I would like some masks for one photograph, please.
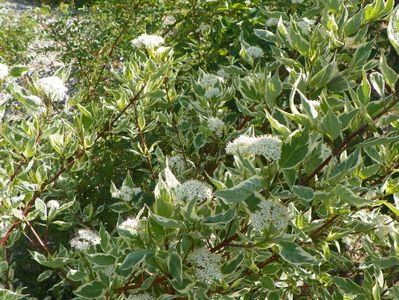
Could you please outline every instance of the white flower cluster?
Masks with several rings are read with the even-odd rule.
[[[255,212],[250,214],[251,224],[254,230],[260,232],[264,230],[268,230],[272,228],[280,232],[284,231],[288,225],[289,221],[289,214],[287,209],[281,204],[277,202],[270,200],[265,201],[261,201],[259,204],[259,209]]]
[[[210,253],[205,247],[201,247],[196,249],[190,256],[191,260],[194,261],[197,278],[201,281],[205,283],[210,283],[214,281],[218,281],[222,279],[222,274],[220,270],[220,264],[221,258],[218,254]]]
[[[195,31],[203,33],[209,31],[211,28],[211,26],[205,23],[201,23],[197,30]]]
[[[9,69],[7,65],[5,64],[0,63],[0,81],[4,80],[7,77],[9,73]]]
[[[38,88],[39,87],[45,94],[45,95],[55,101],[62,101],[67,96],[67,92],[68,90],[64,83],[62,79],[57,76],[51,76],[49,77],[42,78],[37,81]]]
[[[199,81],[199,83],[203,88],[207,88],[212,87],[219,82],[223,82],[223,78],[219,76],[212,74],[204,73]]]
[[[83,251],[86,250],[92,246],[100,244],[100,238],[98,234],[91,230],[87,229],[79,229],[78,231],[78,235],[72,239],[71,239],[70,243],[73,248]]]
[[[143,219],[135,218],[131,218],[128,218],[124,221],[118,226],[119,228],[120,229],[132,232],[139,232],[143,227]]]
[[[162,37],[155,35],[153,35],[143,34],[132,40],[132,43],[133,47],[137,48],[141,48],[152,49],[160,46],[164,44],[164,40]]]
[[[260,47],[256,46],[251,46],[247,48],[246,49],[247,54],[253,58],[260,58],[264,56],[264,52],[263,51]]]
[[[162,19],[163,25],[165,26],[169,26],[175,24],[176,20],[175,17],[171,16],[164,16]]]
[[[175,188],[176,199],[179,201],[190,201],[196,198],[199,200],[208,199],[212,198],[212,190],[210,186],[205,183],[202,182],[197,180],[189,180]]]
[[[115,198],[116,198],[120,199],[124,201],[128,201],[132,200],[132,198],[140,193],[141,193],[141,188],[139,187],[132,188],[124,185],[125,186],[122,186],[120,190],[117,191],[111,195]]]
[[[226,154],[237,154],[239,153],[243,155],[261,155],[265,157],[269,161],[276,161],[280,159],[281,155],[281,148],[282,144],[281,140],[277,137],[270,135],[264,135],[257,137],[250,137],[245,135],[241,135],[233,141],[228,143],[226,147]]]
[[[205,73],[205,75],[204,73],[199,81],[199,84],[206,90],[205,93],[205,98],[209,99],[215,97],[219,95],[221,91],[220,88],[214,86],[221,81],[221,84],[224,80],[223,77],[212,74]]]
[[[220,89],[217,87],[213,87],[209,89],[205,92],[205,98],[210,99],[219,95],[220,93]]]
[[[125,299],[127,300],[155,300],[156,298],[152,296],[148,293],[141,293],[139,294],[129,295],[129,297]]]
[[[215,133],[216,136],[221,137],[223,134],[223,129],[225,125],[225,123],[221,120],[217,118],[211,117],[209,119],[208,117],[207,123],[208,127],[211,132]]]
[[[175,156],[170,157],[168,161],[169,165],[170,168],[175,171],[179,173],[183,172],[185,168],[185,163],[183,158],[179,155],[175,155]]]

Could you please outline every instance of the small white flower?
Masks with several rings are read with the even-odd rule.
[[[215,133],[216,136],[221,137],[223,134],[223,129],[225,125],[225,123],[221,120],[217,118],[211,117],[212,118],[208,118],[207,123],[208,127],[211,132]]]
[[[176,197],[178,201],[190,201],[196,198],[200,200],[213,198],[212,197],[212,190],[209,185],[200,181],[196,180],[189,180],[176,187],[175,190]]]
[[[138,294],[130,295],[125,299],[128,300],[155,300],[156,298],[152,296],[148,293],[142,293]]]
[[[215,87],[208,89],[205,93],[205,98],[209,99],[215,97],[220,94],[220,89],[216,87]]]
[[[278,24],[279,19],[277,18],[268,18],[266,22],[266,26],[274,26]]]
[[[120,229],[132,232],[139,232],[143,225],[142,220],[143,219],[133,218],[128,218],[124,221],[118,226],[119,228]]]
[[[260,155],[265,157],[269,161],[276,161],[280,159],[281,155],[281,148],[282,144],[281,140],[277,137],[270,135],[265,135],[257,137],[250,137],[245,135],[241,135],[233,141],[228,143],[226,147],[226,153],[234,155],[239,153],[243,155]]]
[[[255,211],[256,212],[250,214],[251,225],[255,231],[261,232],[262,231],[272,229],[276,230],[278,232],[283,232],[288,225],[289,221],[289,214],[287,209],[281,204],[274,201],[268,200],[266,201],[261,201],[259,204],[259,210]]]
[[[78,231],[78,235],[72,239],[71,239],[70,243],[72,247],[76,249],[81,251],[89,249],[92,246],[100,244],[100,238],[98,234],[91,230],[85,229],[79,229]]]
[[[164,40],[162,37],[155,35],[154,35],[143,34],[138,37],[132,40],[132,43],[133,47],[137,48],[141,48],[152,49],[161,46],[163,43],[164,45]]]
[[[226,153],[234,155],[239,153],[243,155],[248,155],[248,149],[251,144],[252,146],[253,140],[254,142],[254,137],[250,137],[246,135],[240,135],[240,136],[226,145]]]
[[[5,64],[0,63],[0,81],[4,80],[8,75],[9,73],[9,67]]]
[[[190,256],[190,259],[194,262],[195,266],[195,271],[198,279],[202,282],[207,283],[211,283],[215,281],[218,281],[222,279],[222,274],[220,270],[220,266],[221,258],[219,255],[209,252],[205,247],[201,247],[196,249]]]
[[[132,198],[136,196],[140,193],[141,193],[141,188],[139,187],[132,188],[128,186],[124,185],[125,186],[122,186],[120,190],[116,191],[112,196],[115,198],[116,198],[120,199],[124,201],[128,201],[132,200]]]
[[[219,82],[223,82],[223,78],[212,74],[204,73],[199,81],[199,83],[200,85],[205,88],[212,87]]]
[[[56,76],[49,76],[51,77],[47,77],[39,79],[37,83],[38,87],[45,93],[45,95],[55,101],[61,101],[67,96],[67,92],[68,90],[61,78],[60,78]]]
[[[163,17],[162,21],[164,26],[169,26],[175,24],[176,20],[173,16],[167,16]]]
[[[179,173],[183,172],[185,168],[185,164],[184,159],[179,155],[174,156],[170,157],[168,161],[169,165],[170,168],[178,173]]]
[[[280,159],[281,155],[281,149],[282,143],[280,139],[271,135],[262,135],[264,136],[256,137],[254,140],[252,144],[249,149],[249,153],[256,155],[261,155],[265,157],[268,161],[277,161]]]
[[[198,27],[197,32],[204,32],[209,31],[211,27],[209,27],[211,26],[205,23],[200,23],[202,24]]]
[[[256,46],[251,46],[247,48],[246,49],[247,54],[253,58],[260,58],[264,56],[264,52],[263,51],[260,47]]]

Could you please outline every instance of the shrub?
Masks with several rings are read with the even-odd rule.
[[[134,11],[124,2],[116,8],[113,1],[76,11],[64,5],[56,11],[56,20],[46,26],[48,38],[69,47],[56,46],[66,65],[50,76],[37,78],[34,71],[5,61],[10,66],[0,65],[1,111],[1,215],[0,294],[5,299],[21,299],[28,295],[39,298],[73,299],[397,299],[399,291],[396,272],[398,265],[398,117],[396,58],[399,51],[397,12],[392,1],[293,1],[280,6],[279,2],[259,1],[180,1],[138,2]]]

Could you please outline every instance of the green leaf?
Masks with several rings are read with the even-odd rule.
[[[399,136],[384,137],[384,136],[382,137],[376,137],[370,138],[366,140],[355,145],[355,147],[376,146],[381,145],[385,145],[397,142],[399,141]]]
[[[274,33],[268,30],[260,29],[255,29],[254,32],[257,37],[265,41],[270,42],[274,42]]]
[[[298,130],[291,134],[287,141],[283,142],[282,148],[281,157],[279,161],[279,165],[281,169],[288,169],[293,168],[299,163],[305,159],[309,153],[309,135],[307,130],[298,131]]]
[[[290,131],[286,126],[282,124],[277,120],[270,115],[266,110],[265,112],[266,116],[271,126],[280,134],[284,137],[288,137],[291,132]]]
[[[97,254],[91,254],[87,256],[88,260],[93,264],[100,267],[106,267],[114,264],[116,260],[117,259],[113,256],[108,254],[99,253],[95,253]]]
[[[185,229],[186,227],[186,225],[181,221],[164,217],[150,212],[150,218],[160,225],[165,228],[178,229]]]
[[[399,8],[396,8],[394,12],[391,16],[389,22],[387,31],[389,40],[399,56]]]
[[[127,212],[131,209],[130,205],[126,202],[117,202],[108,206],[111,210],[117,213],[122,213]]]
[[[372,265],[377,266],[382,269],[385,269],[395,267],[399,265],[399,257],[395,256],[390,256],[392,257],[384,257],[380,258],[372,259]]]
[[[57,133],[50,135],[49,138],[50,143],[54,150],[61,156],[63,155],[64,145],[64,135],[62,134]]]
[[[14,77],[19,77],[23,75],[29,71],[29,68],[24,66],[14,66],[10,71],[10,75]]]
[[[311,255],[298,245],[296,243],[288,241],[281,241],[277,243],[280,245],[280,256],[286,261],[291,264],[298,265],[317,265],[318,261]]]
[[[52,275],[53,271],[51,270],[47,270],[43,272],[37,277],[37,281],[39,282],[42,282],[46,280]]]
[[[364,65],[368,59],[371,53],[373,42],[371,41],[357,48],[349,65],[349,69],[363,68]]]
[[[397,218],[399,218],[399,209],[395,207],[395,206],[388,202],[384,201],[380,201],[377,203],[381,203],[383,204],[387,207],[394,213]]]
[[[382,74],[385,80],[385,81],[390,87],[394,92],[395,90],[395,86],[397,81],[399,77],[399,75],[387,64],[385,56],[382,52],[381,55],[379,67]]]
[[[215,196],[222,199],[228,203],[238,203],[244,201],[250,197],[255,191],[259,191],[263,186],[262,177],[255,175],[233,187],[228,189],[222,190],[215,192]]]
[[[364,10],[362,9],[360,9],[358,13],[357,13],[351,18],[348,21],[345,25],[344,27],[344,31],[346,36],[351,36],[355,34],[359,29],[362,24],[364,16]]]
[[[281,81],[279,77],[279,70],[277,70],[273,76],[268,78],[266,83],[265,90],[265,94],[266,100],[269,105],[269,107],[273,107],[275,103],[275,99],[281,94],[282,90],[282,85]]]
[[[182,260],[180,256],[175,252],[171,252],[168,258],[168,267],[169,271],[173,278],[177,280],[180,284],[183,280],[183,274],[182,276],[183,271]]]
[[[103,282],[99,281],[93,281],[79,287],[78,289],[73,292],[76,296],[88,299],[96,299],[101,296],[105,289],[106,289],[106,285]]]
[[[0,287],[0,299],[5,300],[13,300],[26,299],[26,296],[28,295],[22,295],[16,292],[10,291],[12,290],[5,289]]]
[[[318,72],[310,79],[309,84],[312,87],[316,90],[323,87],[328,84],[330,80],[334,77],[335,73],[334,71],[335,71],[336,66],[335,62],[331,62],[333,63],[328,64]]]
[[[348,188],[342,185],[337,185],[334,190],[335,195],[345,202],[351,205],[358,207],[358,208],[372,204],[374,202],[371,200],[367,199],[358,196]]]
[[[205,147],[206,142],[206,138],[204,134],[200,133],[199,133],[195,136],[194,141],[194,143],[193,144],[195,149],[197,150],[201,149],[204,145]]]
[[[329,137],[331,141],[333,141],[341,135],[341,126],[342,124],[338,117],[331,111],[333,110],[329,110],[328,112],[323,118],[320,122],[320,128],[322,131],[324,133]]]
[[[382,97],[386,96],[385,95],[385,83],[383,75],[377,72],[374,72],[370,74],[370,80],[373,87],[376,92]]]
[[[348,156],[346,160],[342,161],[334,166],[331,171],[330,175],[330,179],[331,178],[338,176],[343,176],[345,175],[359,165],[362,161],[361,153],[359,149],[356,149],[355,151]]]
[[[235,210],[236,209],[232,208],[227,211],[227,212],[219,214],[213,215],[215,216],[210,216],[205,219],[203,223],[206,225],[225,224],[229,223],[230,222],[234,219],[235,214]]]
[[[345,294],[355,296],[366,295],[365,292],[365,290],[360,286],[355,283],[351,280],[346,278],[335,277],[334,276],[333,281],[339,289],[343,291]]]
[[[122,270],[129,270],[133,268],[147,257],[151,257],[154,255],[155,251],[151,249],[144,249],[142,250],[138,250],[131,252],[127,255],[125,259],[122,263],[119,268]]]
[[[299,196],[298,197],[307,201],[311,201],[314,197],[314,193],[313,189],[308,187],[296,185],[293,185],[291,189],[295,195]]]
[[[297,31],[291,26],[289,30],[289,41],[293,49],[294,49],[300,53],[305,56],[307,56],[310,50],[310,43]]]
[[[243,252],[241,252],[235,257],[234,257],[222,265],[221,270],[223,274],[230,274],[237,271],[239,266],[241,265],[244,260],[244,256]]]

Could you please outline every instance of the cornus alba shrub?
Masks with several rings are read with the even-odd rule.
[[[80,10],[87,21],[65,17],[73,14],[65,5],[56,11],[58,18],[49,25],[55,41],[63,43],[59,50],[67,66],[42,79],[32,70],[3,60],[0,65],[0,204],[0,299],[7,299],[322,299],[399,299],[398,270],[399,232],[398,175],[399,151],[397,75],[399,44],[399,13],[392,0],[356,1],[333,0],[309,1],[266,1],[182,1],[138,2],[121,3],[126,10],[116,13],[106,4]],[[97,31],[77,26],[81,21]],[[84,62],[96,56],[87,69]],[[57,37],[57,30],[63,30],[64,38]],[[103,38],[93,39],[100,31]]]

